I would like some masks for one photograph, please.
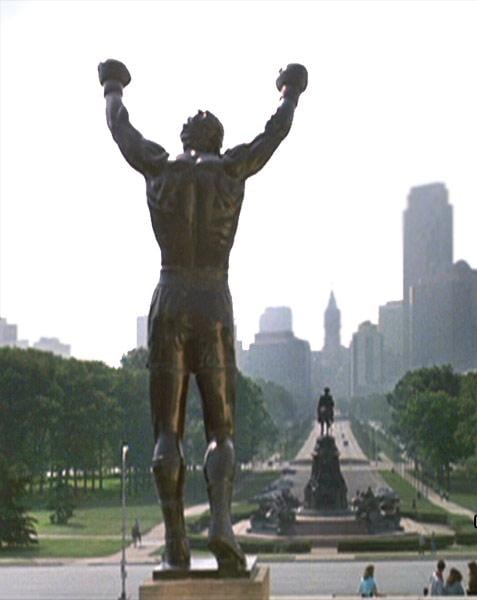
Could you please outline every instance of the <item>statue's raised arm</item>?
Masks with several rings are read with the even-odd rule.
[[[99,80],[104,89],[104,94],[106,101],[106,117],[108,126],[114,139],[128,163],[145,176],[157,174],[168,157],[167,153],[160,145],[146,139],[130,124],[128,112],[122,101],[123,88],[130,83],[131,77],[125,65],[119,61],[110,59],[98,65]]]
[[[224,155],[227,170],[230,174],[242,179],[246,179],[260,170],[268,161],[288,133],[291,127],[295,110],[300,95],[307,87],[308,76],[306,68],[299,64],[291,64],[281,71],[275,85],[281,93],[282,102],[275,113],[266,124],[264,132],[260,134],[250,143],[237,146],[227,151]]]

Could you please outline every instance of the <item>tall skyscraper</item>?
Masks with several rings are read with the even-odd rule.
[[[448,200],[448,191],[443,183],[434,183],[411,188],[408,198],[408,206],[404,213],[403,226],[403,294],[404,302],[408,303],[412,286],[416,285],[450,269],[453,263],[453,209]]]
[[[457,371],[465,371],[477,368],[477,270],[472,270],[466,262],[458,260],[448,272],[439,275],[428,281],[420,283],[412,288],[410,333],[412,352],[412,367],[430,367],[434,365],[451,364]]]
[[[453,263],[453,210],[448,201],[448,191],[442,183],[436,183],[411,189],[408,200],[408,206],[404,214],[404,257],[403,288],[405,366],[411,368],[430,367],[434,365],[451,364],[456,370],[463,371],[477,367],[477,271],[472,269],[464,260]]]
[[[453,210],[448,200],[448,192],[446,186],[442,183],[432,183],[411,188],[408,198],[408,204],[404,213],[403,224],[403,309],[404,315],[403,346],[404,364],[406,368],[418,366],[413,355],[413,343],[411,325],[413,320],[412,313],[412,291],[416,286],[424,284],[447,272],[451,269],[453,261]]]

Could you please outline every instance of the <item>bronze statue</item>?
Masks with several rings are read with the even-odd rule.
[[[330,393],[330,390],[327,386],[324,390],[324,394],[320,397],[317,408],[317,419],[320,425],[321,437],[326,433],[326,435],[330,435],[331,427],[333,423],[334,419],[334,403],[333,398]]]
[[[229,255],[234,239],[244,194],[245,181],[263,167],[289,132],[299,96],[307,87],[307,71],[302,65],[292,64],[280,73],[276,83],[282,97],[282,103],[266,125],[265,130],[250,143],[240,145],[222,154],[223,126],[210,111],[199,111],[184,124],[181,134],[184,152],[173,161],[160,145],[144,138],[130,123],[128,113],[122,102],[123,88],[129,84],[131,77],[125,65],[115,59],[99,64],[99,79],[104,88],[107,122],[114,139],[128,163],[145,176],[147,199],[154,233],[161,250],[162,266],[159,283],[152,298],[148,327],[151,410],[155,440],[153,472],[163,512],[166,532],[165,562],[172,568],[188,566],[190,554],[184,523],[183,498],[185,467],[182,445],[189,374],[195,374],[202,399],[207,445],[204,467],[211,512],[209,547],[223,572],[239,572],[245,569],[245,557],[233,534],[230,511],[235,464],[234,443],[235,364],[232,303],[227,281]]]

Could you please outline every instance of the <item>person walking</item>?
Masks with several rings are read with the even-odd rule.
[[[451,596],[456,596],[465,595],[464,589],[462,585],[462,574],[455,568],[451,568],[447,579],[444,588],[444,595]]]
[[[376,597],[380,595],[378,592],[376,580],[374,578],[374,565],[370,564],[365,569],[364,573],[362,577],[359,585],[358,592],[363,598],[368,597]]]
[[[444,595],[444,585],[445,587],[444,578],[444,572],[446,565],[442,559],[437,562],[437,568],[433,573],[430,578],[430,583],[429,596],[439,596]]]
[[[134,545],[135,549],[137,546],[141,547],[142,538],[138,519],[136,519],[131,532]]]

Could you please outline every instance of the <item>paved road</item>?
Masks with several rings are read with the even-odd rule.
[[[333,425],[332,435],[334,436],[342,462],[349,459],[367,461],[367,459],[357,442],[351,430],[350,423],[348,420],[337,419]],[[315,425],[307,439],[296,456],[296,460],[305,460],[310,459],[318,436],[320,435],[320,425],[315,421]]]
[[[350,460],[359,460],[367,462],[367,457],[363,452],[352,432],[349,420],[337,420],[333,426],[333,431],[338,450],[340,454],[340,459],[343,461]]]
[[[36,567],[0,567],[0,600],[117,600],[120,593],[120,580],[119,567],[111,565],[101,566],[78,566]],[[361,561],[345,562],[322,561],[316,562],[261,563],[271,568],[272,596],[279,600],[280,596],[293,596],[297,598],[315,595],[356,595],[356,589],[366,563]],[[376,573],[379,589],[388,595],[421,594],[436,561],[417,559],[413,561],[375,561]],[[151,565],[128,566],[127,592],[131,600],[137,600],[139,584],[151,576]],[[466,577],[467,568],[465,560],[451,561]]]

